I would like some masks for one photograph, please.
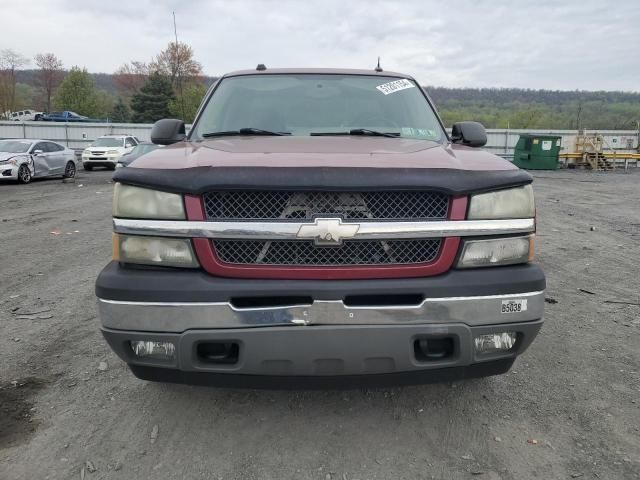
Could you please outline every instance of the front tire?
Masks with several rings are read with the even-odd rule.
[[[70,162],[67,162],[63,176],[65,178],[74,178],[76,175],[76,166],[74,162],[72,161],[68,161]]]
[[[112,171],[116,169],[116,164],[112,164],[114,165],[109,165],[108,164],[107,169]]]
[[[83,169],[87,171],[91,171],[93,170],[93,166],[86,163],[83,163]]]
[[[31,173],[27,165],[26,164],[22,164],[19,168],[18,173],[18,182],[22,184],[27,184],[31,181],[32,177]]]

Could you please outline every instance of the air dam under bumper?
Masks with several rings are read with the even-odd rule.
[[[542,320],[495,326],[472,327],[457,323],[447,324],[340,326],[331,325],[230,329],[189,330],[180,334],[164,334],[103,329],[103,334],[113,350],[130,366],[134,374],[144,379],[230,386],[237,385],[269,388],[331,386],[359,386],[363,384],[399,384],[422,383],[503,373],[508,370],[516,356],[524,351],[534,339],[542,324]],[[515,347],[507,353],[476,354],[473,346],[475,336],[504,331],[516,331],[518,338]],[[176,347],[176,357],[170,360],[137,358],[130,347],[130,342],[134,340],[172,342]],[[212,363],[207,355],[202,354],[201,347],[215,344],[234,344],[238,346],[237,359],[232,363]],[[447,339],[451,346],[449,353],[442,358],[426,358],[416,351],[418,341]]]

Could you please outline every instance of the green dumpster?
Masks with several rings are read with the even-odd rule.
[[[559,164],[559,156],[561,141],[561,136],[526,134],[521,134],[515,148],[513,163],[520,168],[524,169],[553,170],[557,169]]]

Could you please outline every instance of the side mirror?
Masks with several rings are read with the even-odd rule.
[[[477,122],[466,121],[464,122],[458,122],[453,125],[451,138],[453,143],[460,144],[472,147],[483,147],[487,142],[487,137],[485,129],[483,125]]]
[[[174,119],[163,119],[156,122],[153,126],[151,133],[151,139],[152,143],[160,145],[168,145],[182,141],[186,138],[186,130],[184,122],[182,120]]]
[[[43,150],[38,149],[31,152],[35,155],[38,156],[42,154],[43,154]]]

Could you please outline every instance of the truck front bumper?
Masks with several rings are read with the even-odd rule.
[[[363,380],[379,383],[419,383],[502,373],[508,369],[515,358],[530,345],[542,325],[545,281],[541,269],[532,265],[453,271],[436,277],[392,280],[308,281],[221,279],[196,271],[156,271],[123,268],[113,262],[103,270],[96,284],[103,334],[112,348],[140,378],[189,383],[240,384],[260,387],[358,385]],[[483,353],[476,350],[475,340],[478,336],[513,332],[518,337],[515,345],[507,351]],[[173,356],[136,355],[131,342],[160,342],[173,344]],[[503,303],[515,301],[527,306],[520,310],[501,313]],[[421,299],[407,304],[395,303],[394,298],[402,300]],[[276,299],[293,303],[268,306]],[[436,346],[424,352],[425,342]]]
[[[115,167],[122,156],[92,156],[83,154],[81,158],[83,165],[97,166],[106,167]]]

